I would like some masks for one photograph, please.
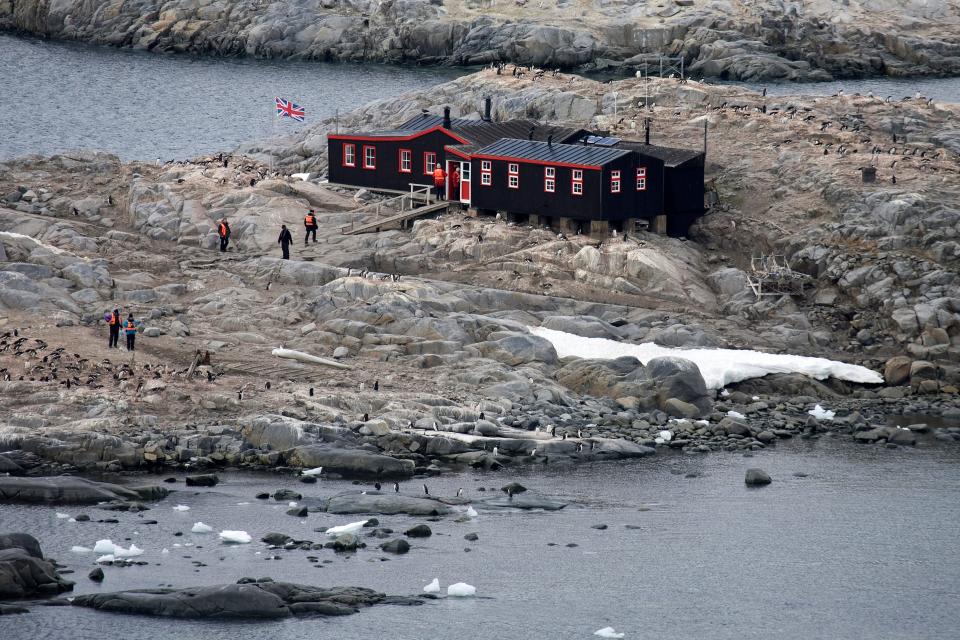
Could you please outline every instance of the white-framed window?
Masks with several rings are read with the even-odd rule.
[[[482,186],[490,186],[492,183],[492,162],[488,160],[481,160],[481,167],[480,182]]]
[[[555,176],[556,178],[556,169],[553,167],[545,167],[544,172],[544,191],[547,193],[554,193],[556,185]]]
[[[376,148],[372,146],[363,146],[363,169],[376,169]]]
[[[343,143],[343,166],[348,167],[356,167],[356,145],[352,143]]]
[[[424,175],[432,175],[436,167],[436,152],[424,152]]]
[[[508,187],[512,189],[519,189],[519,165],[516,163],[508,163]]]
[[[636,171],[636,191],[645,191],[647,188],[647,167],[638,167]]]
[[[611,193],[620,193],[621,189],[621,170],[615,170],[611,172]]]
[[[583,169],[573,169],[571,176],[571,194],[578,196],[583,195],[584,188],[583,185]]]
[[[399,173],[412,173],[412,151],[407,149],[399,149]]]

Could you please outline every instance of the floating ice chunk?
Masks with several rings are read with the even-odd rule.
[[[71,547],[71,552],[80,554],[89,553],[93,550],[83,546],[76,545]]]
[[[726,415],[732,418],[744,420],[747,419],[745,415],[739,412],[733,410],[729,410]]]
[[[598,636],[604,638],[610,638],[615,639],[624,638],[625,634],[621,632],[616,632],[613,627],[606,627],[595,631],[593,635]]]
[[[174,543],[174,548],[181,548],[183,545],[179,543]]]
[[[113,554],[116,547],[115,546],[110,539],[102,539],[97,541],[93,549],[94,553],[107,554]]]
[[[251,542],[252,538],[246,531],[238,531],[224,530],[219,533],[220,538],[224,543],[246,544]]]
[[[71,517],[66,521],[69,523],[73,523],[77,522],[75,518]]]
[[[360,532],[368,520],[364,520],[337,526],[327,529],[326,534],[330,536],[337,536],[343,534],[356,534]]]
[[[292,507],[291,508],[299,506],[297,505],[299,504],[295,501],[291,501],[289,502],[288,503],[288,507]]]
[[[432,582],[431,582],[423,588],[423,592],[428,593],[436,593],[440,592],[440,584],[438,578],[434,578]]]
[[[835,411],[826,410],[821,407],[818,403],[812,410],[808,411],[808,414],[812,416],[818,420],[833,420],[835,416]]]
[[[759,396],[752,396],[752,400],[754,401],[758,401],[760,400]]]
[[[468,507],[465,513],[467,517],[473,518],[477,517],[479,515],[477,511],[471,506],[468,506]]]
[[[323,468],[322,466],[318,467],[304,470],[301,471],[301,475],[308,476],[320,476],[322,472]]]
[[[185,505],[179,505],[179,504],[175,506],[174,505],[173,510],[178,511],[186,511],[190,510],[190,507]]]
[[[245,506],[251,504],[248,502],[239,502],[235,504],[238,506]]]
[[[96,559],[96,563],[101,563],[114,562],[116,558],[113,554],[107,554],[101,556]]]
[[[165,548],[163,548],[160,553],[165,555],[170,553],[169,549]]]
[[[450,585],[447,589],[447,595],[454,597],[465,597],[474,596],[476,593],[476,588],[473,586],[462,582]]]
[[[60,512],[56,512],[56,518],[61,519],[68,519],[72,517],[68,514]]]
[[[540,327],[531,327],[530,332],[551,342],[560,357],[574,356],[597,359],[611,359],[632,355],[645,364],[654,357],[671,356],[686,359],[695,363],[699,369],[708,389],[720,389],[729,384],[774,373],[799,373],[821,380],[831,377],[855,383],[882,384],[884,380],[880,374],[864,367],[821,358],[782,354],[765,353],[751,350],[719,349],[686,349],[662,347],[653,343],[636,344],[600,338],[588,338]]]
[[[191,530],[192,533],[203,533],[201,534],[209,533],[213,531],[213,527],[210,526],[202,522],[196,522],[193,526]]]
[[[128,550],[119,545],[115,547],[114,555],[118,558],[122,558],[135,557],[143,555],[144,551],[136,546],[136,545],[132,543]]]

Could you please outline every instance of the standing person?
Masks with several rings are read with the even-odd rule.
[[[459,168],[455,167],[453,171],[450,175],[451,191],[451,200],[457,201],[460,200],[460,175]]]
[[[137,324],[132,313],[130,313],[126,321],[125,327],[126,343],[126,347],[128,351],[135,351],[135,339],[137,332]]]
[[[220,251],[226,253],[229,242],[231,231],[226,219],[224,218],[220,220],[218,227],[218,235],[220,239]]]
[[[312,233],[314,243],[317,243],[316,234],[318,227],[316,215],[314,210],[310,208],[304,219],[304,223],[306,231],[304,243],[306,247]]]
[[[282,253],[282,258],[288,260],[290,259],[289,250],[290,245],[292,242],[292,235],[285,225],[282,225],[282,229],[277,242],[281,245]]]
[[[118,348],[119,335],[122,322],[122,320],[118,309],[114,309],[111,315],[109,323],[109,332],[110,330],[108,348]]]
[[[441,200],[445,199],[444,189],[445,185],[446,173],[440,164],[438,163],[433,173],[437,199]]]

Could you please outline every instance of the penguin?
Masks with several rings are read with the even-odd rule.
[[[458,497],[462,497],[463,493],[463,489],[461,488],[459,488],[456,495]]]
[[[399,493],[400,489],[399,483],[395,481],[394,485],[394,489],[395,493]]]
[[[373,390],[376,392],[377,391],[379,391],[379,382],[380,381],[376,380],[373,386]]]
[[[378,482],[376,482],[374,486],[377,491],[380,491],[381,487],[381,484]]]
[[[485,414],[482,410],[479,414],[479,420],[485,420]]]
[[[423,484],[423,490],[425,495],[429,495],[429,491],[427,485],[425,484]]]
[[[314,388],[312,387],[310,388],[309,389],[309,396],[312,397],[314,396]]]
[[[368,413],[364,413],[363,416],[363,422],[365,422],[369,421],[369,417]]]
[[[580,428],[578,428],[577,431],[577,439],[582,438],[582,432]]]
[[[265,384],[266,391],[271,389],[271,385],[270,381],[267,381]]]

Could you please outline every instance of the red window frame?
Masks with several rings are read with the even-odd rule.
[[[519,163],[508,163],[508,188],[513,189],[519,189]]]
[[[363,168],[370,170],[376,170],[376,147],[371,145],[364,145],[362,151],[363,149]],[[367,154],[368,151],[372,151],[372,163],[368,163]]]
[[[398,173],[412,173],[412,151],[408,149],[399,149],[398,154]],[[405,157],[408,165],[406,169],[404,169],[404,159]]]
[[[584,191],[583,182],[583,169],[573,169],[571,176],[571,194],[575,196],[582,196]],[[579,186],[579,191],[577,190],[577,186]]]
[[[356,167],[356,144],[352,143],[343,143],[342,162],[342,166],[347,167]],[[350,162],[347,161],[347,153],[349,149],[352,157],[352,161]]]
[[[556,167],[544,167],[544,193],[555,193],[556,187]]]
[[[621,170],[611,170],[611,193],[621,193]]]
[[[636,171],[636,191],[647,191],[647,167],[638,167]]]
[[[424,175],[432,176],[437,164],[437,156],[436,152],[424,152],[423,156],[424,158]],[[431,169],[431,164],[433,166]]]

